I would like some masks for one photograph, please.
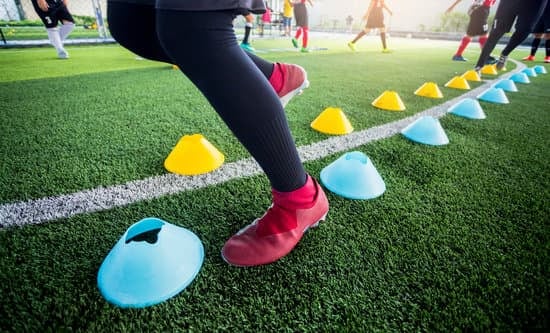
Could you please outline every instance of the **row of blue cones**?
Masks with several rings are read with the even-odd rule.
[[[97,281],[100,292],[109,302],[124,308],[141,308],[159,303],[177,294],[188,286],[194,279],[201,268],[204,258],[204,248],[200,239],[191,231],[156,218],[146,218],[132,225],[119,240],[104,260],[98,272]],[[358,150],[346,153],[323,169],[320,174],[320,180],[327,189],[344,198],[366,200],[378,197],[384,193],[386,189],[384,181],[368,156]],[[494,103],[508,104],[508,100],[504,92],[514,92],[518,90],[514,83],[530,84],[529,77],[547,73],[542,65],[512,75],[509,79],[501,80],[475,99],[466,98],[449,108],[448,113],[471,119],[486,119],[485,115],[478,100]],[[400,133],[411,141],[433,146],[449,144],[449,140],[439,121],[430,115],[418,119],[406,127]]]

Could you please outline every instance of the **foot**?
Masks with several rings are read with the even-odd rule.
[[[477,74],[480,78],[481,76],[481,71],[482,67],[476,66],[474,69],[474,70]]]
[[[496,63],[497,61],[497,59],[495,57],[491,56],[489,56],[485,63],[486,64],[487,64],[491,65]]]
[[[454,55],[452,58],[453,61],[460,61],[464,62],[469,61],[461,55]]]
[[[303,187],[291,192],[280,192],[273,190],[273,203],[264,215],[237,233],[226,242],[221,251],[222,258],[229,264],[242,267],[255,266],[272,263],[285,256],[292,251],[309,228],[317,226],[320,221],[324,220],[329,208],[329,203],[320,185],[309,175],[307,181]]]
[[[501,69],[505,68],[506,62],[508,57],[503,55],[501,55],[496,63],[496,69],[499,70],[503,70]]]
[[[523,58],[522,60],[525,61],[535,61],[535,56],[533,55],[528,55],[528,56]]]
[[[298,47],[298,42],[296,38],[292,38],[291,41],[294,47],[294,48],[298,48],[299,46]]]
[[[249,43],[245,43],[243,42],[239,45],[241,45],[241,49],[242,48],[246,51],[253,53],[255,52],[254,46],[253,48]]]
[[[65,49],[60,49],[62,50],[58,50],[58,58],[61,59],[67,59],[69,58],[69,54],[68,53]]]
[[[283,84],[281,89],[277,93],[280,99],[282,106],[285,107],[292,98],[303,93],[303,90],[309,87],[309,82],[307,78],[307,73],[303,67],[293,64],[289,64],[277,63],[276,65],[282,74],[282,78]]]
[[[550,56],[546,56],[544,59],[544,63],[550,63]]]
[[[300,52],[304,53],[308,53],[311,51],[306,47],[302,47],[300,50]]]
[[[347,42],[349,43],[347,44],[350,49],[354,52],[356,52],[356,47],[355,43],[351,42]]]
[[[388,48],[384,48],[382,51],[382,53],[388,54],[386,53],[391,53],[391,52]]]

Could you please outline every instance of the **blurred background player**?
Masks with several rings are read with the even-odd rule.
[[[290,0],[284,0],[283,9],[282,19],[283,27],[284,31],[283,36],[290,37],[291,35],[291,28],[293,16],[293,6]]]
[[[348,43],[348,47],[353,51],[356,51],[356,47],[355,43],[360,39],[367,34],[373,29],[377,29],[379,31],[384,53],[388,53],[389,51],[387,47],[386,38],[386,30],[384,22],[384,15],[383,10],[386,10],[390,15],[394,14],[392,12],[385,3],[384,0],[371,0],[368,8],[363,18],[366,22],[365,28],[357,34],[357,36],[352,41]]]
[[[462,39],[460,44],[455,54],[453,55],[452,60],[457,61],[468,61],[463,57],[463,53],[474,37],[478,37],[480,47],[483,48],[484,45],[488,38],[489,27],[488,23],[488,19],[491,7],[496,4],[496,0],[475,0],[468,10],[469,22],[467,27],[466,34]],[[457,0],[447,9],[446,14],[450,13],[462,0]]]
[[[265,28],[266,25],[270,25],[272,20],[272,18],[271,16],[272,10],[268,5],[267,1],[265,1],[265,5],[266,9],[264,13],[261,16],[261,18],[259,26],[259,34],[260,36],[264,36]]]
[[[525,61],[535,61],[535,55],[540,44],[542,38],[546,39],[545,40],[545,50],[546,52],[544,60],[545,63],[550,63],[550,0],[546,6],[544,11],[541,17],[535,27],[533,31],[533,39],[531,44],[531,48],[530,55],[522,59]]]
[[[502,36],[506,33],[510,31],[515,21],[515,30],[502,52],[496,64],[497,71],[504,68],[508,57],[511,52],[526,39],[531,32],[541,16],[547,4],[548,0],[531,0],[527,1],[511,0],[500,0],[488,39],[482,50],[474,69],[479,72],[486,63],[491,53]]]
[[[64,46],[64,41],[74,28],[74,20],[68,9],[68,0],[32,0],[33,7],[46,28],[49,41],[55,48],[60,59],[68,59],[69,55]],[[62,26],[58,26],[60,22]]]
[[[295,20],[296,20],[296,32],[294,38],[291,40],[294,47],[298,49],[299,45],[298,41],[302,35],[302,43],[301,52],[309,52],[308,45],[309,33],[308,14],[308,10],[306,4],[307,2],[313,7],[313,0],[294,0],[292,2]]]
[[[254,14],[253,14],[249,12],[244,14],[243,15],[245,19],[245,30],[243,39],[241,43],[241,47],[247,51],[251,52],[255,52],[255,50],[250,44],[250,37],[254,22],[255,18]]]

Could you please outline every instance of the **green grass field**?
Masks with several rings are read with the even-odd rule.
[[[134,332],[181,331],[286,332],[369,331],[548,331],[550,327],[550,231],[549,108],[550,74],[531,78],[531,84],[518,85],[519,92],[507,94],[511,104],[481,103],[488,119],[474,121],[448,114],[439,119],[451,143],[437,147],[413,143],[399,134],[353,148],[368,155],[385,181],[387,190],[381,197],[371,200],[348,200],[327,191],[331,207],[327,220],[307,235],[290,255],[271,265],[245,269],[228,266],[218,254],[227,238],[262,214],[270,204],[269,185],[264,175],[234,178],[223,183],[68,216],[33,222],[33,216],[24,216],[26,225],[3,227],[0,231],[0,331],[130,331]],[[250,158],[195,87],[171,65],[142,60],[117,45],[68,47],[72,59],[58,60],[52,48],[0,50],[0,100],[2,161],[0,171],[0,222],[4,222],[13,204],[30,202],[167,175],[163,162],[182,135],[201,133],[225,155],[227,164]],[[342,36],[320,36],[312,39],[312,46],[326,49],[303,55],[288,49],[288,41],[279,39],[253,40],[259,55],[273,61],[298,63],[307,69],[312,86],[285,108],[297,145],[302,147],[332,138],[311,129],[309,125],[326,106],[340,107],[358,132],[397,121],[457,98],[469,91],[446,88],[444,83],[470,69],[479,52],[473,44],[465,56],[472,60],[467,64],[449,61],[457,43],[417,40],[391,39],[392,54],[381,54],[376,36],[360,41],[357,54],[349,52]],[[205,262],[196,279],[180,294],[158,305],[142,309],[120,309],[105,301],[97,287],[97,271],[108,252],[131,224],[151,215],[196,232],[205,246]],[[385,90],[397,91],[407,108],[404,112],[381,111],[370,104]],[[427,99],[412,93],[427,81],[438,83],[444,99]],[[317,178],[321,170],[345,151],[306,162],[307,170]],[[517,50],[511,55],[517,60],[525,56],[527,51]],[[490,84],[470,82],[473,89]]]

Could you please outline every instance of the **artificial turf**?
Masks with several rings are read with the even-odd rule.
[[[548,137],[550,122],[547,104],[550,76],[538,75],[531,84],[518,86],[520,92],[508,94],[510,105],[482,103],[487,119],[473,121],[447,114],[440,121],[450,140],[450,145],[434,147],[413,143],[398,135],[356,148],[369,156],[386,183],[387,191],[375,200],[348,200],[328,192],[331,209],[325,223],[308,233],[291,254],[272,265],[246,269],[229,267],[218,254],[226,238],[263,213],[270,202],[269,185],[264,175],[237,179],[222,184],[40,224],[0,229],[0,329],[4,331],[316,331],[512,331],[549,330],[550,194]],[[200,132],[221,149],[230,162],[249,156],[231,136],[198,91],[168,65],[136,60],[134,56],[116,46],[70,48],[73,63],[57,61],[44,49],[29,49],[0,60],[11,64],[0,83],[2,164],[0,183],[2,203],[61,194],[163,174],[162,161],[181,135]],[[375,51],[376,42],[366,41],[362,52],[349,53],[341,39],[316,42],[330,50],[303,55],[292,52],[265,52],[269,60],[295,62],[307,68],[312,86],[288,105],[287,112],[298,145],[320,141],[327,137],[310,129],[309,124],[326,106],[342,107],[357,131],[399,119],[443,102],[414,96],[412,92],[426,81],[438,82],[447,100],[463,92],[441,87],[453,76],[468,70],[468,65],[450,62],[444,42],[403,41],[404,48],[388,55]],[[192,230],[202,239],[207,257],[196,281],[175,297],[151,308],[122,310],[104,301],[96,285],[97,270],[108,252],[129,226],[146,216],[155,216]],[[369,103],[387,88],[399,92],[407,108],[406,112],[387,112],[372,107]],[[306,163],[307,170],[316,177],[339,153]],[[279,40],[257,42],[258,50],[281,47]],[[95,60],[92,64],[77,60],[81,57]]]

